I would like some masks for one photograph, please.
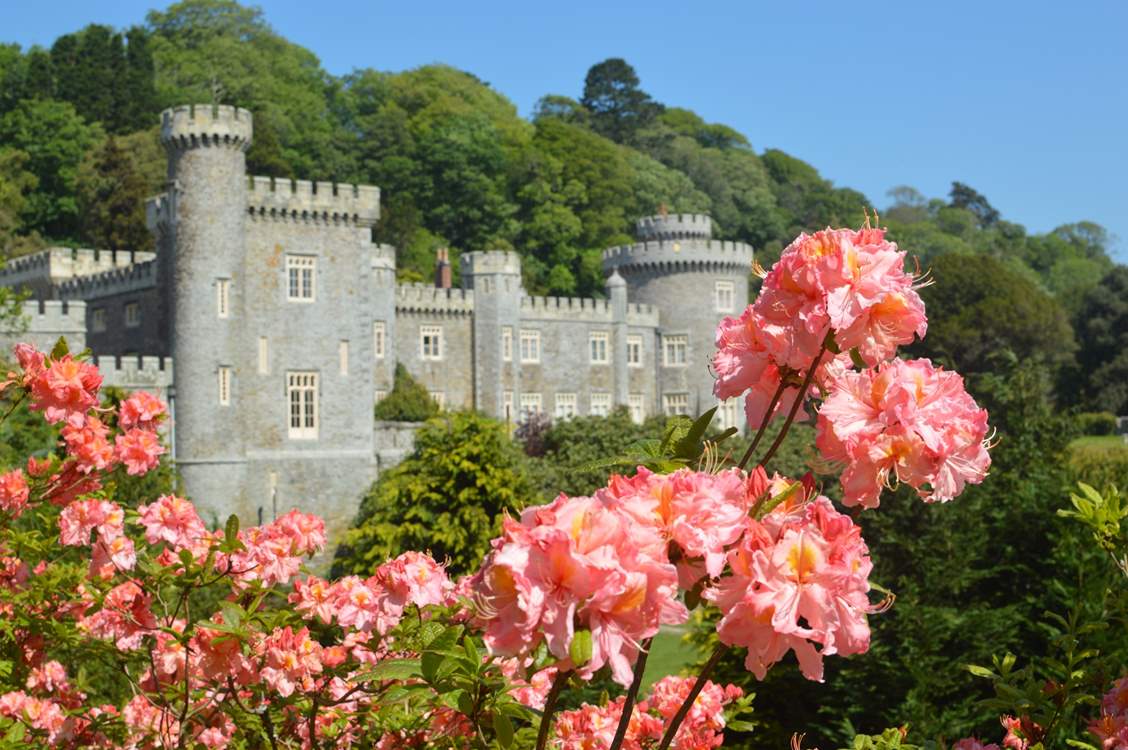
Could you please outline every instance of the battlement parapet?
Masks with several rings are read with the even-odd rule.
[[[461,254],[459,258],[460,264],[460,270],[463,277],[485,274],[504,274],[521,275],[521,262],[519,254],[512,251],[498,250],[469,252]]]
[[[103,378],[103,386],[114,387],[130,390],[140,389],[161,391],[166,390],[173,384],[173,358],[143,355],[107,356],[95,356],[92,361],[98,368]]]
[[[712,237],[712,220],[708,215],[700,214],[669,214],[645,217],[638,219],[636,223],[636,236],[640,241],[657,240],[708,239]]]
[[[474,291],[455,288],[439,288],[425,284],[397,284],[395,304],[397,312],[423,312],[454,315],[472,315],[474,310]]]
[[[329,223],[349,223],[364,227],[372,227],[380,217],[380,190],[377,186],[344,184],[283,179],[256,176],[249,179],[247,197],[248,211],[252,218]]]
[[[642,327],[658,327],[660,323],[660,313],[658,308],[652,305],[637,303],[628,303],[627,310],[627,324]]]
[[[606,322],[613,322],[613,312],[610,302],[604,299],[544,296],[524,296],[521,300],[521,314],[522,318],[539,319],[582,320]]]
[[[98,274],[109,270],[123,268],[153,260],[156,256],[154,252],[140,251],[116,251],[81,248],[51,247],[35,253],[8,261],[0,270],[0,286],[17,286],[34,280],[49,284],[58,284],[70,279]]]
[[[227,105],[184,105],[164,110],[161,115],[161,126],[160,141],[168,148],[188,149],[200,146],[227,147],[245,151],[250,146],[253,135],[253,116],[248,110]]]
[[[377,243],[373,243],[369,246],[372,248],[372,269],[390,270],[394,271],[396,267],[396,254],[395,247],[389,244]]]
[[[155,259],[146,262],[107,271],[90,276],[74,278],[59,284],[57,290],[60,299],[94,299],[153,288],[157,282],[157,264]]]
[[[86,302],[79,300],[27,300],[22,303],[22,314],[28,333],[56,333],[63,334],[68,331],[78,331],[85,332],[86,320]]]
[[[621,271],[644,266],[653,266],[674,270],[719,268],[736,270],[750,267],[754,256],[752,246],[742,242],[711,240],[685,240],[644,242],[609,248],[602,252],[602,265],[604,272],[609,273],[616,269]]]

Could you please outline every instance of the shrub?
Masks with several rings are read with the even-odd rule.
[[[1117,434],[1117,416],[1109,412],[1085,412],[1077,415],[1076,419],[1078,430],[1082,435],[1103,436]]]
[[[440,408],[428,391],[412,377],[402,363],[397,363],[394,374],[393,389],[386,397],[375,405],[375,419],[382,420],[404,422],[422,422],[437,414]]]

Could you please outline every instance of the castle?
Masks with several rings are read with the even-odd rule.
[[[709,365],[718,319],[745,309],[752,247],[713,239],[711,220],[703,215],[657,215],[637,221],[638,243],[604,250],[607,299],[537,297],[524,292],[519,255],[505,251],[469,252],[460,256],[461,288],[451,288],[449,259],[440,251],[435,285],[396,284],[394,248],[370,240],[380,209],[379,188],[246,176],[244,155],[253,137],[252,113],[239,108],[210,106],[181,106],[162,113],[161,139],[168,156],[167,192],[147,202],[147,215],[157,251],[115,252],[54,247],[10,262],[0,270],[0,285],[29,288],[27,337],[46,348],[60,335],[93,351],[109,385],[156,390],[168,400],[173,415],[169,438],[188,495],[217,520],[237,511],[245,523],[256,523],[295,506],[322,514],[337,532],[354,517],[357,502],[381,466],[372,406],[390,390],[397,360],[446,408],[472,408],[516,423],[538,411],[557,419],[626,407],[637,421],[655,413],[695,415],[715,405]],[[717,418],[724,427],[742,423],[735,400],[721,405]]]

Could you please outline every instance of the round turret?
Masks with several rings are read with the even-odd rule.
[[[253,133],[253,118],[248,110],[226,105],[184,105],[162,111],[160,140],[166,147],[189,148],[199,145],[226,146],[245,151],[250,145]]]
[[[660,214],[639,219],[636,224],[636,235],[640,241],[697,239],[710,239],[712,235],[712,222],[709,216],[701,214]]]

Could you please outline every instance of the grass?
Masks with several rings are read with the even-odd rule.
[[[1075,439],[1070,443],[1070,448],[1104,448],[1109,449],[1120,448],[1128,450],[1128,445],[1123,436],[1117,435],[1107,435],[1103,436],[1082,436]]]
[[[682,640],[686,632],[686,627],[664,627],[654,639],[652,643],[642,687],[644,695],[652,684],[669,675],[677,675],[700,659],[695,646]]]

